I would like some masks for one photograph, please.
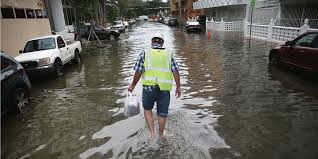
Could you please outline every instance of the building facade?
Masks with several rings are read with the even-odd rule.
[[[291,27],[300,27],[303,23],[305,19],[309,19],[309,23],[310,27],[314,28],[318,28],[318,0],[261,0],[256,0],[256,4],[253,10],[253,23],[258,24],[269,24],[272,18],[274,21],[275,25],[279,25]],[[247,19],[249,22],[251,18],[251,13],[250,0],[200,0],[196,2],[193,2],[193,9],[202,9],[204,14],[208,17],[212,18],[212,16],[215,21],[219,21],[223,18],[224,21],[241,21]]]
[[[202,9],[196,9],[198,10],[193,9],[193,2],[195,2],[198,0],[171,0],[171,13],[172,17],[176,17],[181,19],[183,21],[185,21],[189,18],[195,17],[201,15],[202,13]],[[180,9],[181,11],[181,18],[180,17]]]
[[[52,31],[63,36],[64,38],[69,39],[74,39],[74,34],[69,32],[69,26],[73,24],[75,20],[75,14],[73,8],[71,8],[65,0],[8,0],[6,1],[1,1],[1,10],[0,14],[1,22],[1,51],[3,51],[7,54],[13,57],[17,56],[19,54],[19,50],[23,50],[23,48],[28,39],[52,34]]]
[[[7,54],[13,57],[18,55],[19,50],[22,50],[27,40],[34,37],[47,35],[51,34],[50,23],[45,10],[45,7],[42,0],[30,0],[26,1],[18,0],[11,0],[9,1],[1,1],[1,45],[1,51],[3,51]]]

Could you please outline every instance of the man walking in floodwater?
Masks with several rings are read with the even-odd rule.
[[[157,105],[157,111],[159,127],[159,137],[162,138],[165,126],[170,100],[170,91],[173,85],[173,78],[176,84],[175,96],[179,98],[181,94],[180,83],[180,78],[178,66],[175,61],[173,57],[172,51],[165,48],[163,48],[164,40],[162,33],[155,33],[151,39],[152,49],[147,50],[140,54],[134,67],[135,73],[133,78],[133,82],[128,86],[128,91],[132,92],[142,75],[142,82],[143,88],[142,95],[142,99],[144,110],[144,115],[152,138],[155,138],[154,121],[152,111],[155,101]]]

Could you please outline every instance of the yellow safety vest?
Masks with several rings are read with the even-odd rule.
[[[166,49],[150,49],[150,52],[149,50],[145,51],[145,59],[144,64],[145,70],[143,74],[142,84],[146,86],[150,86],[159,85],[161,91],[169,91],[172,89],[173,81],[173,74],[171,69],[172,65],[172,53]]]

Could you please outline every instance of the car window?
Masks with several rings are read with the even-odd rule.
[[[2,56],[1,57],[1,72],[7,68],[11,67],[10,66],[10,60]]]
[[[53,49],[57,46],[55,46],[55,42],[54,38],[46,38],[44,39],[40,39],[28,41],[25,47],[23,52],[25,53],[30,52],[44,50]]]
[[[317,33],[313,33],[305,35],[299,39],[295,41],[295,46],[299,46],[310,47],[313,41],[317,36]]]
[[[113,25],[121,25],[123,23],[120,21],[115,21],[114,20]]]
[[[318,37],[317,35],[314,41],[313,40],[312,47],[314,48],[318,48]]]
[[[60,49],[60,46],[64,44],[64,48],[65,47],[65,43],[61,37],[59,37],[61,36],[57,37],[57,42]]]
[[[103,31],[104,29],[102,27],[96,26],[94,27],[95,31]]]
[[[81,28],[80,29],[80,34],[83,34],[87,32],[88,31],[88,27],[83,27]]]

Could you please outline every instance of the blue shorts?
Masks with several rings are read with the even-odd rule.
[[[159,86],[144,86],[143,89],[142,96],[143,108],[146,110],[152,110],[155,102],[156,102],[157,106],[157,115],[161,117],[167,117],[170,100],[170,91],[160,91],[160,90]]]

